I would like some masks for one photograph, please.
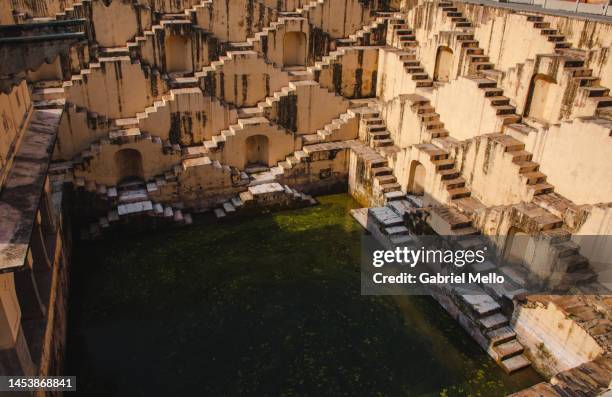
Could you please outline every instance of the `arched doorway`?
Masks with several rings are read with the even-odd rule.
[[[433,77],[435,81],[444,82],[448,82],[450,79],[450,75],[452,67],[453,57],[453,51],[448,47],[444,46],[440,46],[437,51],[436,58],[434,73]]]
[[[246,143],[246,161],[247,165],[263,165],[268,166],[268,137],[263,135],[255,135],[247,138]]]
[[[306,66],[306,56],[307,52],[306,41],[306,34],[302,32],[288,32],[284,34],[283,43],[283,63],[285,67],[298,66]]]
[[[192,72],[192,65],[191,42],[189,37],[181,35],[168,35],[165,39],[165,53],[166,69],[167,73],[188,72]]]
[[[541,74],[537,74],[532,77],[530,84],[525,106],[524,115],[526,117],[530,117],[542,120],[546,120],[546,114],[547,108],[546,103],[551,87],[557,82],[549,76]]]
[[[144,181],[144,174],[142,162],[142,155],[138,150],[132,149],[122,149],[115,154],[115,165],[118,172],[118,177],[119,183],[134,181]]]
[[[414,195],[423,195],[424,191],[426,171],[424,166],[418,161],[414,160],[411,164],[410,168],[409,177],[408,192]]]

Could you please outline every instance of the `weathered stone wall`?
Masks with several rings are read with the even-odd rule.
[[[511,130],[507,130],[511,135],[526,144],[526,150],[534,154],[533,160],[539,162],[541,171],[547,175],[549,182],[555,185],[556,191],[576,203],[585,204],[592,204],[612,202],[612,185],[596,182],[608,179],[612,172],[612,164],[609,159],[609,154],[612,150],[612,140],[610,134],[612,130],[612,124],[610,120],[599,118],[584,118],[552,125],[532,124],[534,128],[529,129],[527,133],[521,133]]]
[[[378,61],[379,49],[376,48],[360,47],[339,48],[340,55],[330,59],[328,64],[319,68],[315,68],[315,79],[323,86],[347,98],[367,98],[376,96],[376,89],[378,69]]]
[[[587,331],[576,322],[573,315],[546,297],[534,297],[519,305],[514,312],[513,324],[518,338],[525,347],[534,366],[542,373],[550,377],[557,373],[577,366],[592,360],[604,351]]]
[[[197,9],[197,25],[212,33],[222,42],[244,42],[247,38],[252,37],[255,33],[260,31],[277,18],[277,10],[255,0],[230,0],[225,1],[216,1],[207,7],[202,9]]]
[[[464,3],[460,3],[460,8],[476,26],[475,36],[491,58],[502,71],[528,59],[533,59],[534,54],[542,54],[547,47],[539,31],[533,28],[533,24],[527,22],[526,17],[512,14],[510,10]],[[552,28],[558,29],[574,47],[586,52],[588,61],[587,65],[594,70],[596,76],[601,77],[603,86],[612,87],[612,62],[608,57],[609,49],[612,44],[612,24],[579,18],[541,14],[546,22],[550,22]]]
[[[99,45],[103,47],[116,47],[123,46],[129,41],[133,40],[135,36],[140,35],[146,30],[150,30],[152,17],[151,10],[136,6],[132,2],[113,0],[108,5],[101,1],[92,1],[91,6],[92,19],[91,23],[93,30],[92,34]]]
[[[27,124],[31,103],[30,96],[26,82],[22,81],[20,84],[14,87],[10,94],[0,94],[0,186],[2,185],[11,164],[11,162],[24,129]]]

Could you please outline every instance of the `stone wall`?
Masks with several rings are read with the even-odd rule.
[[[514,313],[513,323],[519,339],[527,349],[532,362],[540,372],[550,377],[558,373],[578,366],[594,359],[605,351],[584,327],[577,323],[571,309],[565,309],[566,304],[572,299],[577,300],[581,298],[561,297],[555,300],[544,297],[530,297],[526,302],[519,305]],[[589,314],[597,312],[594,307]],[[586,316],[587,314],[583,312],[577,316]]]

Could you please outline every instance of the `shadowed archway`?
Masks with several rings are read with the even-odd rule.
[[[451,48],[444,46],[440,46],[437,51],[436,58],[434,73],[433,77],[434,81],[443,82],[448,82],[450,79],[450,75],[452,67],[453,57],[453,52]]]
[[[168,35],[165,40],[165,56],[166,70],[168,73],[187,72],[193,72],[192,62],[191,45],[191,40],[189,37],[181,35]]]
[[[137,179],[144,180],[144,174],[141,153],[135,149],[122,149],[116,153],[114,157],[115,161],[115,166],[118,171],[119,183]]]
[[[288,32],[284,34],[283,41],[283,63],[285,67],[306,66],[307,50],[306,42],[307,42],[306,34],[302,32]]]
[[[268,161],[268,149],[269,141],[267,136],[261,135],[254,135],[247,138],[246,143],[246,165],[262,165],[269,166]]]
[[[424,166],[418,161],[415,160],[411,163],[409,175],[408,192],[415,195],[424,195],[424,190],[426,171]]]
[[[530,117],[541,120],[546,120],[547,106],[547,100],[549,97],[551,88],[556,82],[554,79],[547,75],[539,74],[535,74],[531,80],[528,93],[526,100],[524,114],[525,117]]]

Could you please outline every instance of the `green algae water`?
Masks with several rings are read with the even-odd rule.
[[[112,236],[103,241],[78,244],[73,258],[68,349],[68,374],[77,376],[78,395],[89,396],[398,396],[420,397],[441,396],[503,396],[541,381],[531,369],[508,377],[433,299],[426,297],[361,297],[359,261],[361,229],[348,213],[358,205],[348,195],[319,196],[320,206],[219,222],[204,216],[189,228]]]

